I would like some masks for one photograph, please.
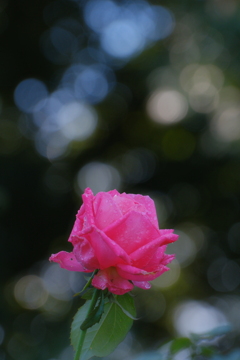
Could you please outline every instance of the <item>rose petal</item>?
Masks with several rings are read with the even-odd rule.
[[[135,211],[130,211],[116,222],[111,225],[104,230],[105,234],[115,242],[129,254],[130,254],[139,248],[159,237],[159,232],[151,222],[142,214]]]
[[[82,231],[85,226],[86,226],[84,217],[85,209],[85,205],[83,204],[79,210],[76,216],[76,219],[72,230],[68,240],[70,242],[72,242],[73,237],[78,235],[79,232]]]
[[[89,242],[85,239],[81,238],[79,242],[74,246],[74,250],[73,251],[76,257],[77,261],[79,261],[85,269],[87,269],[91,271],[93,271],[100,268],[100,266],[93,248]]]
[[[133,281],[133,284],[138,287],[143,289],[147,290],[151,288],[151,284],[147,281]]]
[[[162,264],[165,265],[169,264],[169,263],[175,259],[175,254],[164,254],[163,259],[161,261]]]
[[[60,251],[60,252],[56,254],[52,254],[49,260],[57,263],[61,266],[60,267],[71,271],[90,272],[92,271],[90,269],[90,271],[86,269],[77,261],[75,256],[73,252],[71,253],[66,252],[64,251]]]
[[[154,202],[149,196],[143,196],[139,194],[124,194],[124,196],[125,196],[132,199],[136,202],[142,205],[143,205],[146,210],[149,220],[153,223],[156,228],[159,228],[158,220],[157,216],[156,209]]]
[[[165,254],[166,248],[167,246],[165,245],[163,246],[158,248],[154,254],[153,255],[149,262],[145,265],[144,269],[149,272],[154,271],[161,265],[166,265],[172,261],[175,257],[175,255],[171,254],[172,255]]]
[[[92,189],[87,188],[82,196],[84,202],[80,208],[77,214],[76,218],[72,231],[68,240],[69,242],[74,243],[74,241],[75,237],[79,238],[81,233],[89,230],[87,230],[94,222],[92,203],[94,196],[91,190]]]
[[[97,259],[98,259],[100,269],[104,269],[108,267],[114,266],[119,263],[123,262],[130,263],[130,259],[127,253],[117,244],[105,235],[105,233],[98,229],[93,225],[82,237],[86,238],[93,248]],[[79,242],[79,239],[76,241]]]
[[[95,217],[95,224],[99,229],[103,229],[118,219],[122,216],[121,212],[113,200],[113,198],[109,193],[99,192],[95,197],[93,204],[94,211]]]
[[[92,285],[97,288],[103,290],[107,288],[112,293],[118,295],[122,295],[127,292],[131,291],[133,288],[133,284],[132,284],[127,280],[120,277],[115,268],[109,268],[104,270],[100,270],[94,277],[92,281]]]
[[[85,217],[87,222],[87,226],[94,224],[93,206],[92,206],[94,198],[94,196],[92,191],[90,188],[86,188],[83,195],[82,196],[83,201],[85,208]]]
[[[134,281],[149,281],[153,280],[169,269],[163,265],[159,265],[158,269],[154,270],[156,271],[148,272],[146,271],[132,266],[123,264],[120,264],[116,266],[116,268],[120,276],[126,279]]]
[[[133,252],[130,256],[130,257],[133,262],[134,266],[141,268],[145,268],[150,261],[152,262],[153,257],[156,257],[156,252],[159,247],[177,240],[178,236],[179,235],[173,234],[172,235],[173,230],[168,230],[168,232],[164,232],[164,235],[163,235]],[[162,231],[160,229],[160,235]],[[161,253],[161,257],[162,259],[162,255]],[[164,250],[165,252],[165,247]],[[159,265],[159,260],[158,263]]]
[[[97,275],[94,276],[91,284],[95,287],[99,289],[104,290],[107,288],[108,284],[108,279],[107,272],[104,270],[100,270]]]
[[[120,210],[121,210],[121,214],[123,215],[130,211],[130,210],[134,210],[138,212],[146,212],[146,211],[145,207],[137,203],[132,199],[128,198],[129,197],[123,196],[126,194],[120,194],[119,196],[115,196],[114,195],[113,200],[117,205]]]
[[[109,193],[112,197],[116,195],[117,195],[117,196],[121,194],[115,189],[108,192],[108,195]]]

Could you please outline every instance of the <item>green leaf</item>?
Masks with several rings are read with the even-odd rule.
[[[192,343],[190,339],[188,338],[182,337],[184,338],[179,338],[172,341],[170,348],[171,353],[174,354],[184,349],[191,347]]]
[[[116,299],[115,297],[112,301],[116,303],[121,309],[124,313],[124,314],[133,320],[137,320],[140,319],[133,316],[125,309],[124,308]]]
[[[132,326],[133,320],[126,315],[117,304],[113,302],[104,304],[104,312],[99,323],[94,325],[90,328],[87,331],[81,355],[81,360],[87,360],[94,356],[98,356],[101,357],[106,356],[111,353],[124,338]],[[86,318],[86,314],[91,301],[87,301],[78,311],[73,320],[71,331],[71,342],[75,350],[76,350],[80,334],[80,327]],[[117,296],[117,300],[122,307],[134,317],[136,314],[134,302],[129,294]]]
[[[81,330],[86,330],[94,325],[99,322],[104,311],[104,298],[103,291],[100,290],[100,297],[98,306],[97,306],[92,310],[88,316],[83,322],[80,327]]]

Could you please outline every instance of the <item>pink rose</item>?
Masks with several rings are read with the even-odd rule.
[[[78,212],[74,226],[68,240],[73,244],[73,252],[69,253],[62,251],[51,256],[49,260],[59,263],[60,267],[73,271],[90,272],[99,269],[92,281],[93,286],[102,290],[107,289],[114,294],[121,295],[133,289],[134,285],[147,290],[152,286],[148,283],[170,269],[165,266],[174,259],[174,255],[165,254],[167,244],[177,240],[178,235],[173,234],[173,230],[159,230],[155,206],[153,200],[148,196],[120,193],[116,190],[105,192],[99,192],[95,197],[88,187],[82,196],[83,204]]]

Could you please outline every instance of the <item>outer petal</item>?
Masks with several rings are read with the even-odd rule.
[[[93,208],[92,204],[94,199],[94,196],[91,190],[92,189],[87,188],[82,196],[83,200],[83,203],[78,212],[76,216],[76,219],[68,241],[73,243],[75,237],[79,237],[79,233],[85,229],[88,228],[94,223]]]
[[[149,262],[145,265],[144,269],[149,272],[153,271],[161,265],[165,265],[164,266],[171,262],[175,257],[175,255],[170,254],[172,255],[165,254],[166,248],[167,246],[165,245],[160,247],[159,247],[153,255]]]
[[[73,251],[76,257],[77,261],[86,269],[93,271],[100,268],[99,262],[98,261],[94,250],[90,243],[85,239],[84,238],[80,238],[78,243],[74,246],[74,250]]]
[[[115,203],[112,196],[108,193],[100,192],[95,197],[93,204],[94,213],[95,217],[95,224],[99,229],[103,229],[121,217],[122,215],[121,211]]]
[[[121,194],[115,189],[113,190],[111,190],[107,193],[110,194],[113,198],[113,196],[117,195],[117,196]]]
[[[85,229],[86,223],[84,216],[85,208],[84,203],[80,208],[76,216],[76,219],[72,230],[68,240],[70,242],[72,242],[74,236],[77,236],[79,232],[83,230],[84,227]]]
[[[94,224],[94,220],[93,207],[94,196],[92,191],[90,188],[86,188],[84,193],[82,196],[83,201],[85,210],[85,215],[88,226]]]
[[[130,254],[139,248],[147,244],[153,240],[159,237],[159,232],[156,228],[145,215],[134,211],[129,212],[118,221],[108,227],[104,231],[108,237],[112,239],[115,242],[129,254]]]
[[[121,247],[108,237],[106,236],[104,232],[98,229],[94,226],[90,227],[87,232],[86,230],[81,236],[87,239],[87,240],[91,245],[94,250],[95,255],[99,263],[99,268],[104,269],[115,265],[122,262],[129,263],[131,261],[127,253]],[[80,241],[80,238],[74,241],[74,244]]]
[[[149,272],[146,271],[129,265],[120,264],[116,266],[119,275],[122,277],[129,280],[141,282],[144,281],[149,281],[153,280],[169,269],[165,266],[164,265],[160,265],[155,271]]]
[[[52,254],[49,260],[54,262],[59,263],[60,267],[71,271],[91,272],[91,269],[90,271],[86,269],[77,261],[75,256],[74,253],[69,253],[64,251],[60,251],[60,252],[56,254]]]
[[[121,295],[132,290],[134,285],[127,280],[120,277],[115,268],[112,267],[104,270],[100,270],[94,277],[92,281],[92,285],[97,288],[103,290],[107,288],[111,292],[118,295]]]
[[[148,216],[150,220],[156,227],[157,228],[159,228],[158,220],[156,212],[156,208],[153,200],[148,196],[144,196],[137,194],[125,194],[125,193],[121,195],[132,199],[139,204],[143,205],[145,208]]]
[[[177,240],[178,236],[179,235],[173,234],[172,235],[173,230],[168,230],[168,232],[165,232],[164,235],[163,235],[133,252],[130,256],[130,257],[133,262],[134,266],[141,268],[145,268],[149,262],[152,262],[153,257],[156,257],[156,253],[159,247],[163,247],[162,246]],[[158,263],[159,265],[159,261],[162,257],[162,253],[161,255],[158,259]],[[164,250],[165,252],[165,248],[164,246]],[[160,232],[161,234],[161,229]]]
[[[165,265],[169,264],[169,263],[175,259],[175,255],[173,254],[171,254],[167,255],[169,254],[164,254],[163,259],[161,261],[162,264]]]
[[[140,281],[142,282],[138,281],[133,281],[133,284],[136,286],[145,290],[147,290],[151,288],[151,284],[147,281]]]

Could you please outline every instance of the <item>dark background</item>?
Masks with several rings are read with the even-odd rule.
[[[17,2],[2,0],[0,7],[0,185],[0,262],[1,266],[0,331],[0,359],[33,360],[67,360],[73,356],[68,342],[71,319],[80,303],[79,299],[71,297],[83,284],[82,274],[70,274],[47,262],[52,252],[71,249],[67,241],[85,187],[90,186],[95,193],[116,188],[122,192],[148,194],[155,200],[161,228],[175,228],[181,239],[168,249],[177,255],[170,272],[147,292],[136,290],[136,303],[141,319],[134,326],[132,332],[110,359],[133,358],[135,352],[155,348],[175,336],[204,331],[229,322],[233,329],[233,336],[225,343],[226,351],[239,345],[240,299],[239,295],[240,273],[240,207],[239,203],[240,181],[240,9],[237,1],[209,0],[130,2],[54,0]]]

